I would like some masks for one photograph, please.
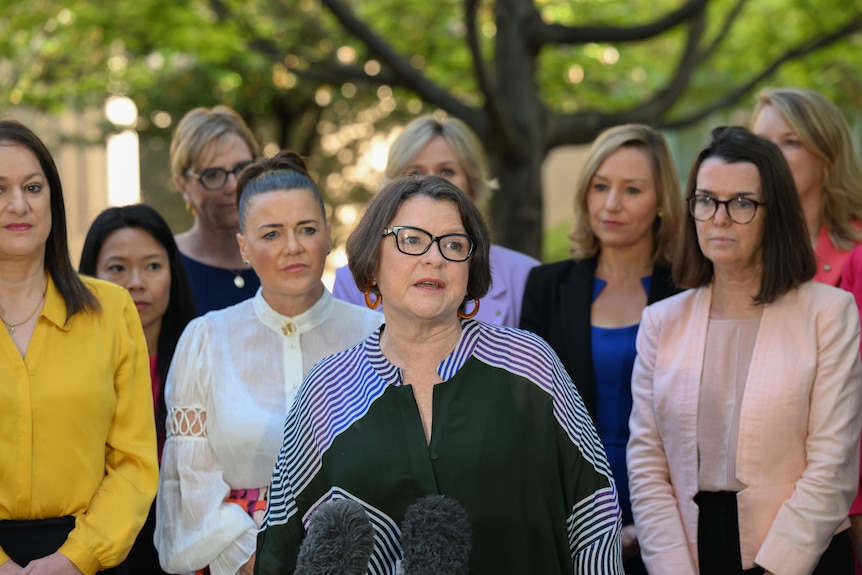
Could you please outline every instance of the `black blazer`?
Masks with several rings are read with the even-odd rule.
[[[597,262],[597,256],[589,259],[577,261],[568,260],[534,267],[529,274],[525,289],[520,321],[520,327],[533,332],[545,339],[557,353],[580,393],[591,416],[595,419],[595,374],[592,360],[591,337],[591,312],[593,284]],[[647,299],[650,304],[680,292],[673,283],[669,267],[655,266]]]

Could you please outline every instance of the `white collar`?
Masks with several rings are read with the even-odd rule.
[[[334,298],[325,286],[322,295],[314,305],[303,313],[293,317],[285,316],[275,311],[266,301],[262,295],[262,288],[258,289],[253,299],[254,312],[260,321],[274,332],[289,337],[296,337],[311,330],[320,325],[329,318],[335,306]]]

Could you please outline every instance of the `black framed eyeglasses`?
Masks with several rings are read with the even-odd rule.
[[[433,243],[437,242],[441,254],[444,259],[454,262],[463,262],[470,258],[475,247],[476,239],[469,235],[456,233],[439,236],[435,236],[420,228],[411,226],[394,226],[383,230],[383,237],[391,235],[395,236],[396,246],[401,253],[413,256],[419,256],[425,254],[430,248]]]
[[[696,194],[687,198],[690,214],[698,221],[708,221],[714,218],[720,205],[724,205],[728,215],[733,222],[743,225],[752,222],[759,206],[765,206],[766,202],[761,202],[745,197],[736,197],[729,200],[719,200],[711,196],[702,194]]]
[[[236,164],[232,170],[228,170],[221,168],[209,168],[202,170],[199,174],[190,169],[186,170],[187,175],[195,178],[199,181],[203,188],[209,191],[217,191],[223,188],[228,181],[228,177],[232,174],[236,176],[245,168],[255,162],[251,160]]]

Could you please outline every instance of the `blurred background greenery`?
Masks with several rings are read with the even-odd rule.
[[[159,208],[178,232],[191,223],[170,181],[166,149],[176,122],[192,107],[224,103],[239,110],[271,153],[288,146],[307,156],[331,209],[336,246],[341,245],[367,199],[374,193],[393,129],[419,114],[440,111],[465,119],[484,141],[500,184],[488,214],[498,242],[552,261],[566,257],[571,195],[579,164],[567,159],[553,174],[542,170],[552,152],[588,144],[602,128],[635,120],[665,129],[683,178],[689,161],[712,124],[746,122],[752,94],[766,85],[794,85],[815,88],[840,105],[851,119],[858,143],[862,102],[859,56],[862,45],[862,0],[435,0],[120,0],[111,4],[89,0],[9,0],[0,4],[0,114],[30,121],[56,149],[70,194],[72,221],[85,231],[89,220],[106,205],[106,155],[98,152],[108,137],[130,129],[139,137],[140,175],[130,170],[129,181],[139,177],[143,199]],[[104,103],[111,97],[130,98],[138,113],[130,126],[118,126],[105,118]]]

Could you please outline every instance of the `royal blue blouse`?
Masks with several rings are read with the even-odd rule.
[[[629,436],[628,420],[632,409],[631,378],[636,351],[636,339],[639,323],[619,328],[607,328],[591,326],[592,357],[596,381],[596,427],[605,448],[617,486],[624,525],[633,523],[629,491],[626,458],[626,447]],[[607,283],[596,276],[593,286],[592,302],[596,299]],[[640,278],[645,291],[649,293],[652,276]]]

